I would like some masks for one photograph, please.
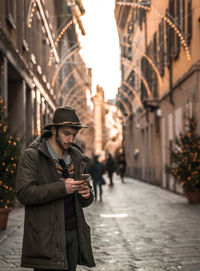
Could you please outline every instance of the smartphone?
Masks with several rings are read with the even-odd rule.
[[[90,176],[90,174],[82,174],[80,178],[80,180],[88,180],[88,179]]]

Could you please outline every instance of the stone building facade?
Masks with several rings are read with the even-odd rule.
[[[78,101],[87,111],[86,97],[86,89],[91,92],[91,72],[86,66],[79,53],[80,48],[77,27],[84,36],[85,32],[80,17],[84,11],[81,1],[61,0],[19,0],[15,1],[9,0],[2,0],[0,4],[0,93],[6,106],[6,113],[9,125],[9,129],[13,132],[17,132],[18,136],[24,137],[26,145],[36,136],[41,134],[43,126],[52,120],[53,113],[56,107],[64,105],[77,105],[73,99],[78,91],[84,96]],[[83,118],[83,112],[79,111],[80,118]],[[89,122],[86,117],[85,122]],[[81,85],[77,83],[81,81]]]
[[[165,173],[165,165],[171,163],[170,155],[176,138],[183,129],[185,111],[199,119],[200,107],[200,53],[199,46],[200,42],[199,19],[200,2],[191,0],[166,0],[158,1],[154,0],[148,1],[116,1],[115,14],[118,30],[121,52],[121,63],[122,81],[118,95],[119,99],[117,105],[123,113],[125,119],[124,124],[124,150],[126,155],[127,165],[127,174],[138,179],[151,183],[176,192],[182,192],[173,179]],[[200,132],[200,125],[198,121],[198,132]]]

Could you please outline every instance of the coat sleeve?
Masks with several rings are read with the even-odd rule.
[[[81,204],[81,205],[83,208],[88,206],[92,204],[94,200],[94,195],[93,188],[89,182],[89,185],[88,185],[90,189],[90,197],[87,199],[83,198],[79,193],[78,196],[79,200]],[[85,165],[84,169],[84,173],[89,173],[91,176],[92,178],[91,165],[91,160],[86,156],[81,155],[85,158],[83,158]]]
[[[78,197],[82,207],[85,208],[83,207],[87,207],[93,203],[94,199],[94,195],[92,186],[89,184],[90,192],[90,197],[87,199],[83,198],[80,194],[76,193],[78,194]]]
[[[45,184],[39,184],[39,178],[40,180],[39,171],[39,155],[37,150],[27,149],[23,154],[20,160],[18,167],[16,179],[16,192],[18,200],[23,204],[29,206],[31,205],[44,204],[66,196],[67,194],[65,187],[65,183],[61,181],[56,181],[51,183]]]

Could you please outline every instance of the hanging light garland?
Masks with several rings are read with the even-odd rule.
[[[132,47],[144,57],[145,57],[150,64],[154,70],[157,76],[160,86],[162,87],[163,85],[162,79],[158,70],[158,69],[151,58],[145,53],[134,45],[127,44],[127,43],[122,42],[119,44],[123,45],[121,46]]]
[[[85,92],[84,92],[83,91],[85,91],[86,87],[87,86],[79,86],[79,88],[74,91],[70,96],[67,102],[66,101],[66,105],[70,105],[73,100],[74,96],[76,97],[80,96],[80,95],[82,91],[83,93],[85,95],[86,95]]]
[[[33,0],[30,2],[28,14],[27,21],[28,28],[31,28],[32,26],[33,17],[36,11],[37,1],[38,0]]]
[[[78,65],[66,76],[59,89],[57,93],[57,99],[60,99],[61,94],[64,87],[66,83],[74,72],[77,71],[77,68],[85,64],[83,64],[83,63],[79,65]]]
[[[128,116],[129,117],[131,113],[130,110],[124,101],[118,96],[116,96],[116,100],[120,102],[123,106]]]
[[[138,102],[138,104],[139,104],[142,109],[143,107],[143,105],[140,97],[136,91],[136,90],[133,89],[126,81],[122,81],[122,84],[129,88],[132,92],[136,98]]]
[[[76,87],[83,84],[84,82],[85,84],[85,80],[82,79],[76,83],[73,87],[68,90],[64,99],[63,102],[62,106],[63,106],[67,103],[66,102],[70,95]]]
[[[69,103],[70,98],[71,100],[71,95],[74,96],[73,94],[77,93],[76,92],[76,88],[82,87],[84,86],[80,83],[82,82],[77,82],[67,93],[65,97],[63,102],[63,106],[66,105],[70,104]],[[82,94],[81,98],[83,96]],[[74,100],[73,98],[72,102]],[[84,96],[85,98],[85,93]],[[70,94],[69,92],[70,90]]]
[[[123,61],[122,65],[127,66],[133,70],[139,77],[142,81],[147,91],[148,98],[149,97],[153,96],[152,95],[152,91],[150,89],[146,79],[144,77],[141,73],[141,72],[136,69],[135,67],[128,63],[124,61]]]
[[[53,88],[55,85],[55,83],[58,75],[61,69],[67,60],[75,54],[81,49],[80,45],[79,47],[72,51],[71,50],[69,54],[67,54],[67,55],[61,62],[58,67],[54,73],[51,84]]]
[[[134,113],[136,113],[136,108],[135,107],[134,100],[131,100],[131,99],[127,93],[121,88],[119,88],[119,92],[124,96],[125,96],[131,105]]]
[[[121,2],[117,2],[117,5],[122,6],[128,6],[132,7],[141,8],[142,9],[150,12],[151,11],[156,15],[162,18],[166,21],[166,22],[175,32],[180,39],[181,43],[183,46],[186,53],[187,58],[188,62],[191,58],[191,56],[190,54],[188,45],[184,36],[184,35],[181,30],[178,29],[178,25],[177,27],[174,22],[168,17],[164,15],[160,12],[154,8],[148,7],[138,3]]]
[[[76,18],[74,17],[73,16],[72,20],[69,21],[66,26],[63,27],[59,33],[54,43],[54,46],[57,47],[60,40],[63,36],[64,34],[72,24],[76,22]],[[48,65],[49,66],[53,65],[52,64],[52,62],[54,54],[52,51],[50,54]]]
[[[85,99],[86,97],[85,93],[80,96],[76,97],[72,100],[72,105],[75,107],[78,103],[79,105],[79,101],[83,101],[84,97]],[[81,107],[84,107],[82,105],[81,103]]]

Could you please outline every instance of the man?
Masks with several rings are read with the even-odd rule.
[[[102,185],[105,184],[105,179],[104,181],[103,175],[105,172],[105,167],[103,163],[99,161],[99,159],[98,155],[95,155],[93,159],[93,162],[90,167],[89,170],[90,173],[93,181],[93,184],[95,196],[95,202],[97,199],[97,186],[99,189],[99,201],[102,202],[102,196],[103,192]]]
[[[124,175],[126,171],[126,163],[125,156],[123,155],[121,155],[118,162],[118,166],[117,173],[121,178],[122,183],[124,183]]]
[[[52,124],[43,127],[48,131],[34,141],[23,153],[18,167],[16,188],[17,196],[20,202],[25,205],[25,213],[24,232],[22,252],[22,267],[34,268],[34,271],[47,270],[62,270],[75,271],[77,264],[84,265],[91,267],[95,266],[92,252],[89,227],[86,223],[84,218],[83,207],[89,206],[93,201],[94,197],[90,185],[87,180],[82,180],[82,174],[87,172],[89,165],[89,158],[84,155],[73,143],[79,130],[87,126],[82,126],[74,108],[70,107],[62,107],[55,110]]]
[[[108,173],[108,178],[109,176],[110,184],[108,185],[113,186],[113,175],[115,168],[115,163],[113,158],[111,154],[109,152],[108,157],[108,158],[106,162],[106,169]]]

